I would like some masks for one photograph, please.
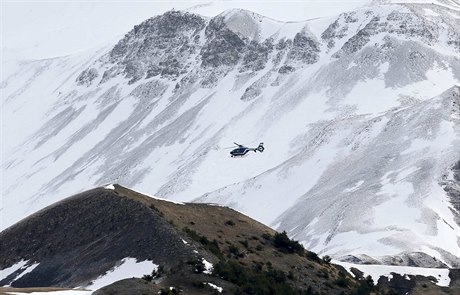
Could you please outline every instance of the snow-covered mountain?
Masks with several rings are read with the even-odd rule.
[[[3,132],[2,151],[2,229],[64,196],[98,185],[115,182],[162,197],[185,201],[214,202],[230,206],[301,241],[311,250],[349,261],[359,260],[430,266],[460,266],[459,222],[460,171],[460,7],[456,1],[439,1],[435,4],[423,3],[377,3],[333,17],[299,22],[281,22],[244,10],[229,10],[213,18],[177,11],[171,11],[143,22],[128,33],[113,47],[74,56],[4,65],[5,77],[1,83]],[[266,151],[240,159],[230,158],[228,148],[234,141],[252,146],[264,141]]]

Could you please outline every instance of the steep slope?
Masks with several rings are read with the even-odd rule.
[[[348,118],[343,122],[326,121],[319,127],[303,151],[277,169],[243,183],[236,184],[206,195],[198,200],[231,204],[245,196],[253,200],[246,202],[239,202],[237,208],[246,212],[255,212],[271,189],[270,184],[280,171],[294,175],[305,175],[305,180],[299,178],[293,186],[292,177],[286,177],[277,185],[299,188],[301,182],[317,175],[308,174],[311,161],[318,161],[314,154],[319,147],[333,143],[339,151],[334,163],[321,175],[315,185],[304,194],[295,204],[274,221],[278,228],[288,229],[291,236],[303,241],[313,250],[338,255],[363,254],[376,258],[381,255],[401,255],[401,251],[427,253],[428,257],[420,257],[412,264],[439,267],[439,261],[433,261],[432,255],[447,264],[458,266],[458,226],[453,215],[450,211],[449,200],[442,188],[446,178],[455,183],[449,168],[458,158],[460,118],[460,88],[453,88],[440,96],[402,109],[392,110],[370,119],[364,116]],[[330,138],[324,130],[329,130]],[[301,161],[302,157],[310,161]]]
[[[460,158],[458,85],[460,81],[459,11],[443,4],[390,4],[370,6],[334,17],[297,23],[283,23],[243,10],[231,10],[210,19],[197,15],[175,11],[150,19],[137,26],[111,49],[85,55],[22,63],[7,75],[1,86],[5,98],[2,103],[4,134],[2,168],[4,176],[2,213],[2,229],[57,200],[63,195],[79,192],[83,183],[98,185],[116,182],[174,200],[215,202],[228,205],[289,234],[317,251],[347,260],[374,261],[363,253],[384,262],[395,256],[406,258],[420,252],[416,264],[427,266],[459,266],[457,193],[458,179],[450,172]],[[243,159],[231,159],[226,148],[234,141],[248,144],[264,142],[267,150]],[[431,263],[433,256],[441,263]]]
[[[186,261],[196,256],[193,246],[185,246],[182,240],[182,236],[172,229],[168,222],[153,212],[149,208],[127,198],[122,197],[114,190],[98,188],[64,200],[41,211],[2,232],[0,236],[2,248],[1,269],[9,267],[21,261],[27,261],[26,265],[37,265],[31,272],[18,278],[17,277],[26,267],[21,268],[20,272],[14,272],[0,282],[1,286],[14,281],[12,286],[23,287],[52,286],[70,287],[85,286],[102,274],[107,272],[127,257],[141,261],[153,261],[145,274],[150,274],[159,264],[169,268],[177,265],[181,260]]]
[[[117,185],[110,185],[87,191],[52,205],[0,233],[0,243],[2,250],[0,254],[0,285],[10,285],[14,287],[84,287],[93,291],[124,278],[139,277],[155,273],[155,285],[147,284],[151,279],[144,276],[145,280],[123,281],[116,283],[118,289],[126,285],[138,286],[139,293],[157,294],[161,289],[173,286],[180,288],[187,294],[212,294],[212,287],[205,288],[206,283],[224,287],[226,293],[230,294],[236,289],[245,287],[244,282],[234,279],[231,268],[250,279],[253,288],[257,288],[261,282],[279,293],[278,288],[292,292],[298,289],[314,291],[327,290],[328,294],[350,293],[359,283],[340,268],[324,262],[314,254],[299,248],[292,250],[288,244],[277,244],[275,231],[229,208],[214,205],[173,203],[149,197]],[[342,285],[333,283],[340,278],[344,281]],[[131,292],[138,292],[133,287]]]

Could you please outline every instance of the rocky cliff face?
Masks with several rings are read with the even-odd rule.
[[[117,182],[168,198],[226,204],[274,227],[284,230],[318,252],[336,257],[373,257],[379,261],[388,261],[388,257],[410,257],[414,253],[423,253],[438,260],[441,265],[458,266],[458,209],[455,191],[458,183],[451,171],[460,158],[458,86],[460,82],[459,11],[444,5],[420,4],[377,4],[331,18],[284,24],[244,10],[231,10],[212,18],[176,11],[152,18],[135,27],[110,50],[95,54],[23,63],[2,82],[6,144],[2,167],[5,176],[3,214],[4,228],[66,195],[80,191],[83,182],[96,185]],[[226,148],[234,141],[249,145],[263,141],[267,150],[242,159],[231,159]]]

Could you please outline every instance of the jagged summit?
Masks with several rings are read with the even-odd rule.
[[[94,80],[103,83],[121,74],[128,78],[130,84],[140,80],[159,76],[175,80],[179,76],[186,82],[195,81],[197,67],[206,71],[206,79],[201,82],[202,86],[211,85],[235,66],[239,65],[239,71],[259,71],[267,65],[269,55],[275,55],[272,59],[274,64],[283,72],[291,71],[301,64],[314,64],[319,60],[320,52],[324,51],[337,58],[344,54],[349,55],[363,48],[374,38],[380,43],[389,43],[390,36],[400,37],[433,46],[460,48],[458,42],[458,23],[453,16],[445,11],[446,7],[434,5],[397,5],[388,1],[388,5],[373,6],[342,14],[329,26],[322,24],[328,19],[291,23],[285,23],[273,20],[243,9],[234,9],[226,11],[212,18],[206,18],[192,13],[172,10],[163,15],[152,18],[138,25],[113,47],[104,65],[107,69],[102,73],[95,67],[86,69],[77,79],[79,85],[90,85]],[[442,45],[439,28],[439,21],[448,29],[446,43]],[[356,25],[360,19],[365,20],[360,27]],[[350,34],[355,34],[353,38],[343,39]]]

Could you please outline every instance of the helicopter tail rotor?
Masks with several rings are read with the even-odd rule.
[[[264,147],[262,141],[257,148],[258,151],[262,153],[264,151]]]

